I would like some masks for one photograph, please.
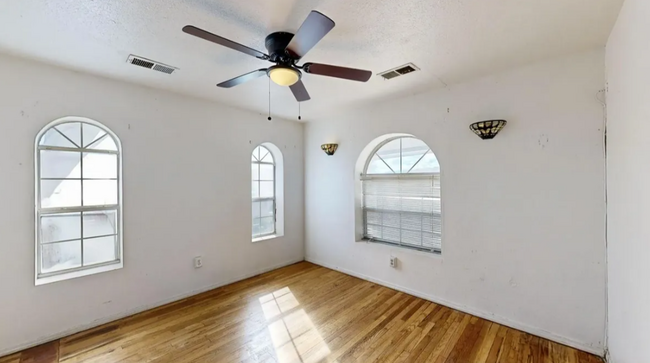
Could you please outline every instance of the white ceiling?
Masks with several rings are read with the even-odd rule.
[[[183,33],[181,27],[190,24],[265,52],[264,39],[267,34],[281,30],[295,32],[312,8],[334,19],[336,27],[302,60],[368,69],[377,73],[412,61],[422,71],[388,81],[375,76],[366,84],[305,74],[303,80],[313,99],[302,104],[303,118],[323,117],[331,110],[358,102],[364,102],[418,92],[542,59],[604,46],[622,4],[622,0],[271,0],[5,0],[0,11],[0,51],[21,55],[101,75],[204,98],[263,113],[268,109],[268,78],[261,78],[231,89],[216,88],[216,83],[271,64]],[[296,120],[298,106],[289,89],[272,85],[272,114]],[[179,67],[181,71],[171,76],[130,65],[125,62],[130,53]]]

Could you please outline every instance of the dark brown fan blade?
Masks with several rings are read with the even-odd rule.
[[[290,87],[291,90],[297,101],[300,102],[310,100],[310,96],[307,91],[302,81],[300,79],[298,82],[291,86]]]
[[[292,39],[286,49],[289,51],[290,55],[296,59],[300,59],[324,37],[328,32],[332,30],[335,25],[334,21],[333,21],[321,13],[313,10],[308,16]]]
[[[253,71],[242,75],[221,83],[216,86],[226,88],[230,88],[251,80],[263,76],[261,75],[266,75],[267,69],[258,69],[260,70]]]
[[[255,57],[261,59],[265,60],[269,59],[269,56],[261,52],[243,45],[206,31],[190,25],[186,25],[182,30],[186,33],[203,39],[235,50]]]
[[[372,71],[337,66],[314,63],[305,63],[303,66],[304,71],[307,73],[338,78],[357,81],[363,82],[367,82],[372,75]]]

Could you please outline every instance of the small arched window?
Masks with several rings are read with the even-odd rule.
[[[36,285],[117,269],[123,267],[122,248],[121,145],[115,134],[98,122],[86,118],[68,117],[53,122],[40,131],[36,139],[35,151],[36,179]]]
[[[252,236],[253,240],[276,235],[276,164],[272,153],[267,147],[260,145],[254,149],[251,159],[252,195]]]
[[[386,140],[377,146],[366,163],[362,176],[364,238],[370,241],[387,243],[426,251],[441,252],[441,224],[440,164],[432,151],[422,140],[411,137],[399,137]]]

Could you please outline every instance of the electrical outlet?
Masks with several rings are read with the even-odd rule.
[[[200,256],[198,256],[194,258],[194,267],[197,268],[201,268],[203,265],[202,261],[202,257]]]
[[[398,262],[396,257],[391,257],[390,260],[390,267],[395,268],[397,267],[397,262]]]

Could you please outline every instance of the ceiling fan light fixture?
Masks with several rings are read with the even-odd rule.
[[[299,71],[289,67],[281,66],[275,66],[268,69],[268,75],[273,82],[281,86],[291,86],[298,82],[301,78],[301,74]]]

